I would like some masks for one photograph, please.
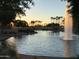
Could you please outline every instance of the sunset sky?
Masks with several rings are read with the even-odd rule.
[[[50,17],[53,16],[64,16],[65,9],[66,3],[67,2],[61,2],[61,0],[34,0],[35,4],[35,6],[32,6],[31,9],[26,11],[26,15],[27,15],[26,19],[29,20],[42,20],[47,21],[45,20],[50,20]]]

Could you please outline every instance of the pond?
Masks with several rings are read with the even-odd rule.
[[[20,54],[31,55],[44,56],[51,56],[54,57],[52,56],[57,57],[63,57],[64,55],[64,39],[63,41],[64,32],[57,32],[55,33],[51,31],[37,31],[38,33],[37,34],[29,35],[25,35],[19,38],[17,38],[16,43],[17,49]],[[73,48],[77,49],[75,50],[76,54],[79,54],[79,40],[75,38],[73,39],[75,39],[73,44]]]

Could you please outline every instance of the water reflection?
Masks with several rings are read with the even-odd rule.
[[[62,56],[60,57],[64,56],[64,47],[63,43],[60,39],[59,40],[60,36],[59,34],[61,33],[54,33],[51,31],[38,31],[38,33],[34,35],[23,36],[23,37],[20,41],[19,38],[16,42],[17,49],[20,54],[31,55],[45,56],[55,56],[53,57],[57,56],[59,57]]]
[[[72,40],[64,40],[64,57],[77,57],[76,48],[76,44],[75,40],[70,41]]]
[[[61,40],[61,38],[64,34],[64,32],[57,32],[55,33],[51,31],[37,31],[38,33],[33,35],[29,35],[21,36],[23,37],[19,40],[18,38],[16,41],[16,46],[19,54],[31,55],[46,56],[50,56],[54,57],[52,56],[57,57],[66,57],[64,56],[64,52],[65,52],[67,51],[63,49],[68,48],[69,49],[70,48],[74,50],[74,52],[76,55],[79,54],[79,43],[78,45],[79,39],[78,41],[79,38],[74,37],[72,38],[76,40],[65,42],[64,40]],[[70,44],[69,45],[69,46],[66,45]]]

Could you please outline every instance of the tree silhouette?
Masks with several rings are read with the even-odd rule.
[[[61,18],[64,18],[61,16],[56,16],[56,23],[58,23],[59,23]],[[57,22],[57,21],[58,21],[59,22]]]
[[[72,10],[71,10],[73,14],[73,31],[75,34],[79,34],[79,0],[74,0],[72,1],[71,2],[71,3],[73,6]]]
[[[50,17],[51,21],[56,19],[55,18],[55,17]]]
[[[30,9],[30,5],[31,5],[35,4],[33,2],[33,0],[0,0],[0,22],[3,26],[4,25],[8,24],[15,19],[16,15],[16,14],[20,14],[25,15],[25,11],[26,9]]]
[[[73,18],[73,33],[78,34],[79,34],[79,0],[66,0],[68,4],[69,2],[70,4],[70,6],[66,6],[72,10],[68,10],[69,14],[70,12]]]
[[[22,20],[15,20],[14,23],[16,27],[28,27],[28,23],[26,21]]]
[[[50,17],[51,21],[53,20],[57,21],[53,23],[58,23],[56,22],[62,18],[64,17],[61,16],[58,16],[54,17]]]

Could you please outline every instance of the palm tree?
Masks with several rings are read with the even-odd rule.
[[[60,16],[57,16],[55,17],[56,19],[56,23],[60,23],[60,19],[64,17]]]
[[[56,23],[58,23],[57,20],[58,22],[59,18],[58,16],[54,17],[56,18]]]
[[[52,23],[52,20],[55,20],[55,17],[50,17]],[[55,22],[54,21],[54,23],[55,23]]]

